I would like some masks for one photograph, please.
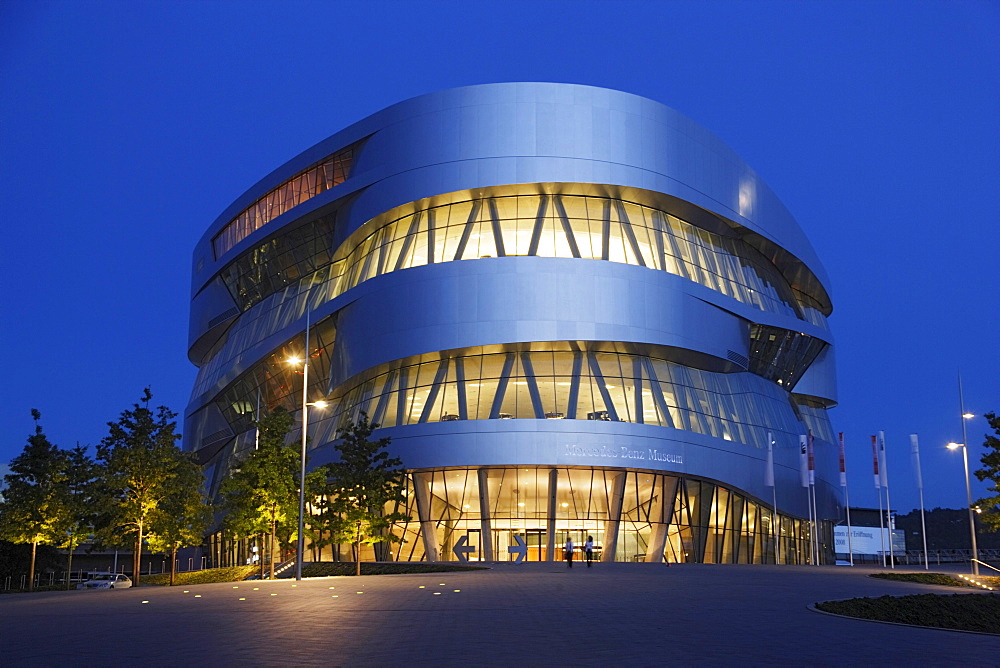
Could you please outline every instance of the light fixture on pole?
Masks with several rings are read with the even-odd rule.
[[[976,537],[974,513],[971,500],[971,492],[968,463],[967,448],[965,443],[948,443],[947,447],[952,450],[961,447],[963,452],[963,456],[969,518],[972,549],[972,571],[974,575],[979,576],[978,561],[978,555]],[[964,430],[964,420],[967,414],[963,414],[963,432]]]
[[[305,499],[306,453],[308,433],[308,409],[310,405],[323,409],[328,403],[324,401],[308,402],[308,375],[310,352],[309,336],[310,332],[310,310],[307,305],[306,309],[305,340],[305,356],[301,359],[294,357],[288,359],[289,364],[303,364],[302,420],[302,431],[300,457],[299,499],[298,520],[298,532],[296,556],[296,580],[302,580],[302,572],[304,548],[304,521]]]

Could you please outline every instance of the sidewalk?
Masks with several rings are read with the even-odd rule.
[[[0,596],[0,642],[3,665],[124,665],[177,665],[187,663],[270,665],[494,665],[560,663],[580,665],[755,665],[960,664],[983,666],[1000,665],[1000,637],[887,625],[819,614],[806,609],[813,602],[859,596],[937,592],[956,593],[969,590],[876,580],[865,576],[876,569],[840,567],[596,564],[590,569],[578,561],[570,570],[562,563],[500,564],[488,571],[413,575],[345,577],[193,586],[186,589],[145,587],[121,591],[49,593]]]

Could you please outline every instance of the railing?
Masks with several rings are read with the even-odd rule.
[[[89,568],[71,572],[36,572],[32,585],[36,588],[44,586],[51,587],[58,584],[65,585],[68,577],[71,582],[84,582],[90,573],[97,572],[113,572],[131,575],[131,570],[126,571],[126,561],[131,565],[131,558],[119,562],[116,567],[110,567],[106,569],[96,568]],[[0,590],[9,591],[13,589],[26,590],[28,582],[28,573],[23,573],[19,575],[7,575],[0,584]],[[199,558],[187,558],[186,563],[179,558],[176,563],[177,573],[207,569],[207,555]],[[157,573],[169,573],[168,559],[163,559],[160,564],[161,568],[157,571],[153,570],[154,560],[148,560],[146,569],[141,570],[142,575],[151,575]]]
[[[967,563],[973,560],[973,554],[971,549],[956,549],[952,550],[928,550],[927,557],[928,562],[940,565],[946,563]],[[924,561],[924,550],[907,550],[905,555],[896,555],[896,561],[905,565],[922,565]],[[980,558],[1000,561],[1000,549],[979,549],[978,554]]]
[[[290,559],[275,566],[275,570],[274,571],[275,577],[279,577],[279,575],[287,570],[291,567],[295,565],[296,561],[296,557],[292,556]]]
[[[978,559],[972,559],[971,561],[991,569],[999,573],[1000,573],[1000,569],[993,566]],[[981,551],[980,554],[984,554]]]

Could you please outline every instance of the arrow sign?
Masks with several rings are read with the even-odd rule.
[[[469,563],[468,554],[476,551],[476,547],[468,545],[468,535],[462,535],[456,543],[453,549],[453,552],[459,560],[460,562]]]
[[[514,534],[514,538],[517,544],[516,546],[509,546],[507,550],[509,554],[517,554],[518,556],[514,563],[522,563],[527,553],[527,546],[521,536]]]

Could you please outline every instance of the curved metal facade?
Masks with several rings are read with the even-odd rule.
[[[302,350],[307,309],[311,320],[310,397],[332,402],[326,414],[310,413],[311,462],[328,461],[335,429],[364,411],[380,424],[410,472],[413,524],[397,528],[408,539],[392,558],[454,559],[450,548],[464,534],[482,559],[505,559],[517,535],[533,546],[529,558],[551,558],[564,538],[596,534],[605,559],[774,562],[777,532],[781,561],[806,562],[808,495],[800,483],[800,434],[814,434],[818,516],[840,517],[836,446],[825,410],[836,403],[832,340],[825,321],[832,309],[824,270],[797,223],[762,180],[717,137],[667,106],[627,93],[578,85],[513,82],[437,92],[400,103],[350,126],[291,160],[247,191],[216,220],[195,248],[189,357],[201,369],[186,414],[185,447],[199,453],[214,486],[252,441],[254,416],[281,404],[294,411],[301,400],[301,377],[283,359]],[[765,484],[768,434],[773,441],[779,532],[771,527],[771,488]],[[828,521],[819,533],[831,553]]]

